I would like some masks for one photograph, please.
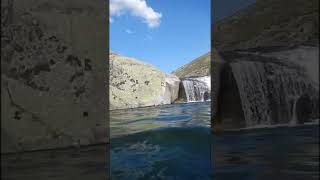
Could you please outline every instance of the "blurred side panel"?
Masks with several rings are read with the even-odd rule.
[[[108,2],[103,0],[70,0],[66,1],[60,0],[55,1],[43,0],[1,0],[1,116],[1,135],[2,177],[6,179],[48,179],[70,179],[78,175],[85,179],[91,174],[98,175],[95,177],[106,177],[107,148],[105,144],[109,142],[108,111],[108,60]]]
[[[319,57],[319,0],[231,0],[227,1],[221,0],[214,0],[213,6],[212,45],[214,55],[212,69],[212,80],[213,98],[213,106],[214,118],[212,124],[213,129],[212,148],[213,175],[214,179],[319,179]]]

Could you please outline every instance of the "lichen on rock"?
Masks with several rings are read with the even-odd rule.
[[[135,108],[137,107],[154,106],[164,104],[169,104],[174,101],[177,96],[177,89],[179,86],[180,79],[173,75],[167,75],[159,70],[152,66],[132,58],[121,56],[114,53],[110,53],[109,57],[110,65],[110,87],[109,91],[110,95],[110,110],[117,109]]]

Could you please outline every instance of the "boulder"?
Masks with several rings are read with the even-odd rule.
[[[110,87],[109,91],[110,97],[110,110],[119,109],[135,108],[139,107],[154,106],[164,104],[170,104],[177,96],[177,92],[179,84],[179,80],[176,76],[172,75],[167,75],[154,67],[148,64],[142,62],[133,58],[122,56],[115,53],[111,52],[109,56],[110,64]]]
[[[180,82],[181,82],[179,78],[176,76],[172,74],[167,74],[165,78],[166,85],[165,90],[164,100],[166,104],[169,104],[173,102],[177,99],[178,99],[179,90]]]

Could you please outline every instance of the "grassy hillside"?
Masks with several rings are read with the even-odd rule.
[[[210,74],[210,53],[207,53],[205,54],[185,65],[172,72],[174,74],[179,77],[183,77],[198,76],[205,76]]]
[[[210,75],[210,68],[214,68],[214,65],[216,61],[221,61],[221,57],[220,57],[215,49],[214,48],[213,52],[209,52],[202,56],[181,67],[174,71],[173,74],[174,74],[179,77],[183,77],[202,76],[206,76]]]

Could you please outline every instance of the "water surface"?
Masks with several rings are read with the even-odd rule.
[[[182,180],[211,179],[210,174],[211,170],[210,161],[210,102],[204,102],[202,103],[193,103],[168,105],[157,107],[138,108],[130,110],[122,110],[112,111],[110,115],[111,119],[110,123],[111,137],[110,145],[111,159],[111,179],[128,179],[132,180],[137,179],[180,179]]]
[[[214,136],[212,140],[213,148],[213,159],[214,164],[213,169],[213,179],[222,180],[227,179],[234,180],[265,180],[269,179],[278,180],[314,180],[319,179],[319,127],[317,124],[313,125],[284,126],[280,127],[275,126],[266,128],[259,128],[225,131],[218,136]]]
[[[185,180],[192,179],[239,180],[265,180],[269,179],[278,180],[315,180],[319,178],[319,123],[313,124],[283,126],[266,126],[266,127],[225,130],[220,135],[212,135],[210,131],[210,102],[178,104],[157,107],[140,108],[129,110],[112,111],[110,124],[111,132],[111,179],[181,179]]]

